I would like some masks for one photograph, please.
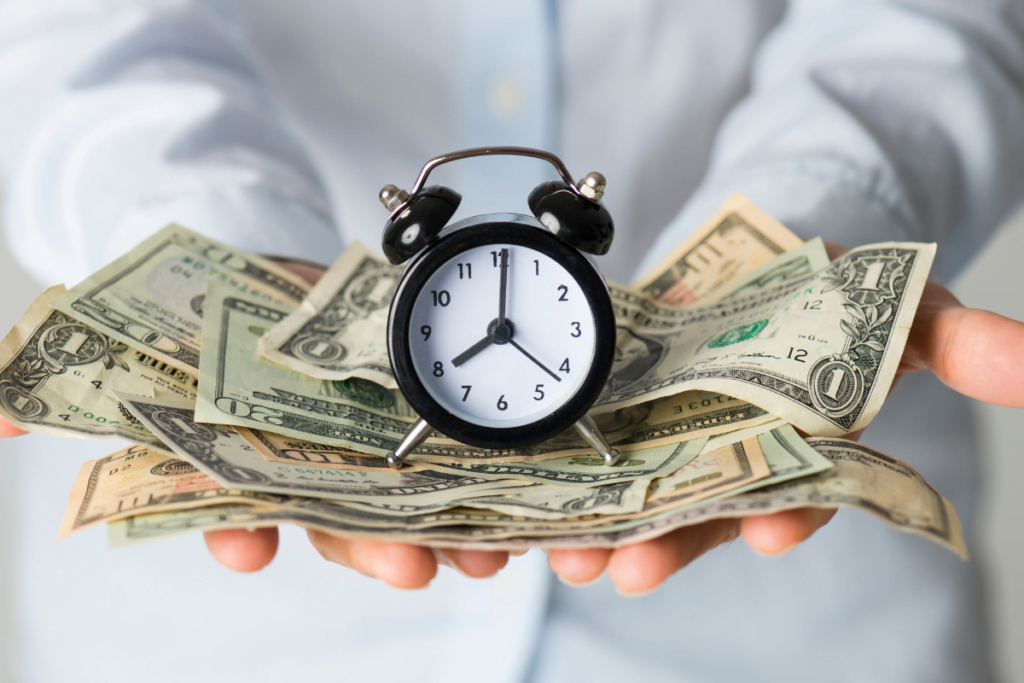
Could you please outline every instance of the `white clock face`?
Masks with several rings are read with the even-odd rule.
[[[439,267],[427,280],[414,304],[409,335],[412,362],[423,385],[436,401],[455,416],[478,425],[507,428],[532,423],[554,412],[573,396],[586,377],[593,362],[596,338],[594,317],[580,285],[556,260],[526,246],[495,244],[468,249]],[[504,325],[501,321],[502,272],[506,280],[504,291]]]

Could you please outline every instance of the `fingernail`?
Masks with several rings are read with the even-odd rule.
[[[787,553],[800,544],[799,540],[777,550],[772,551],[764,550],[755,546],[751,546],[756,553],[764,557],[776,557]]]
[[[599,581],[601,577],[601,573],[591,579],[577,582],[567,579],[560,575],[556,574],[560,582],[570,587],[577,588],[588,586],[593,584]]]
[[[526,554],[529,549],[521,549],[517,550],[511,550],[507,551],[510,557],[518,557]]]
[[[660,585],[659,585],[646,589],[638,591],[631,591],[625,590],[616,585],[615,588],[616,592],[622,597],[627,598],[637,598],[642,597],[654,592]]]

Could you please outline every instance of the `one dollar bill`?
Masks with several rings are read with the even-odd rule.
[[[45,290],[0,343],[0,415],[25,430],[79,438],[122,438],[158,449],[167,448],[126,411],[110,392],[114,386],[136,394],[153,395],[155,390],[191,401],[196,399],[197,381],[195,377],[95,330],[62,312],[50,308],[51,303],[66,291],[59,285]]]
[[[615,365],[594,410],[601,412],[699,388],[747,400],[811,434],[837,436],[865,427],[881,407],[896,371],[935,252],[935,244],[891,243],[871,245],[852,250],[815,275],[771,287],[744,297],[734,297],[703,306],[684,308],[659,306],[643,296],[620,289],[611,290],[617,318],[629,320],[629,326],[619,328]]]

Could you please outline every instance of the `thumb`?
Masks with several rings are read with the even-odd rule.
[[[961,394],[989,403],[1019,408],[1024,407],[1024,379],[1020,370],[1024,353],[1024,324],[992,312],[964,307],[951,292],[930,280],[925,287],[900,365],[901,372],[928,368],[947,385]]]

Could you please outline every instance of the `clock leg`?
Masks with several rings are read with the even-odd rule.
[[[387,463],[392,469],[400,469],[404,461],[412,452],[417,447],[424,441],[425,441],[433,430],[429,424],[423,419],[419,419],[409,430],[395,450],[387,453],[386,458]]]
[[[610,446],[592,418],[588,415],[584,415],[580,420],[575,423],[575,427],[582,437],[601,455],[605,465],[610,466],[614,464],[618,459],[621,453]]]

